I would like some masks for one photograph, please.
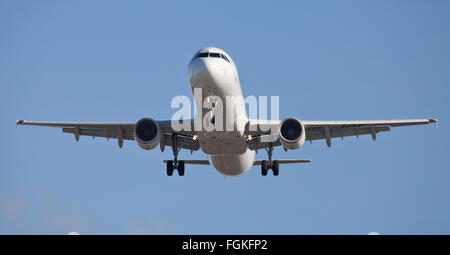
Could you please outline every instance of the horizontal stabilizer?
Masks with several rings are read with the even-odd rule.
[[[309,163],[312,161],[310,160],[304,159],[306,160],[298,159],[287,159],[285,160],[277,160],[279,164],[284,164],[301,163]],[[255,160],[253,164],[254,165],[261,165],[262,160]]]
[[[302,163],[310,163],[311,161],[312,160],[292,159],[286,159],[284,160],[277,160],[279,164],[283,164]],[[183,160],[185,164],[200,165],[210,165],[209,161],[207,160]],[[262,160],[255,160],[253,164],[254,166],[257,165],[261,165]],[[164,160],[164,163],[167,163],[168,160]]]
[[[209,161],[207,160],[181,160],[184,161],[184,164],[202,165],[210,165]],[[167,163],[168,160],[164,160],[164,163]]]

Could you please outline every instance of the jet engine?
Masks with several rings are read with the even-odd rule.
[[[143,118],[138,121],[135,125],[134,132],[134,137],[137,143],[141,148],[145,150],[149,150],[153,149],[157,146],[159,141],[160,131],[159,125],[155,120],[148,118]]]
[[[291,150],[296,149],[303,145],[305,141],[306,134],[305,133],[305,129],[302,123],[298,119],[294,118],[286,118],[280,123],[279,132],[279,138],[281,143],[285,149],[289,149]]]

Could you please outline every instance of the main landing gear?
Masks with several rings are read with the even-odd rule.
[[[274,176],[278,176],[279,174],[279,162],[276,160],[272,160],[273,145],[270,143],[268,148],[266,148],[266,150],[268,154],[268,160],[262,160],[261,165],[261,172],[263,176],[267,176],[269,168],[270,169],[271,169],[273,173]]]
[[[178,175],[180,176],[184,176],[185,170],[185,165],[183,160],[168,160],[167,163],[167,174],[168,176],[172,176],[175,169],[178,170]]]
[[[185,163],[183,160],[179,160],[177,159],[178,153],[179,152],[181,148],[178,148],[176,139],[177,137],[176,135],[172,135],[172,148],[174,156],[174,160],[168,160],[166,164],[167,164],[167,175],[172,177],[174,170],[178,170],[178,175],[180,176],[184,176],[185,170]]]

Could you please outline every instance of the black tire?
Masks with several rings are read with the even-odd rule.
[[[274,176],[278,176],[279,174],[279,162],[276,160],[275,159],[272,163],[272,167],[273,173]]]
[[[184,161],[178,161],[178,172],[179,176],[184,176],[185,170],[185,166]]]
[[[265,160],[264,159],[261,163],[261,170],[262,176],[267,176],[268,170],[268,162]]]
[[[173,162],[174,161],[170,160],[168,161],[167,162],[167,174],[168,176],[172,176],[173,175],[174,167]]]

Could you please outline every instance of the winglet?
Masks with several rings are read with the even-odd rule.
[[[436,127],[438,128],[438,120],[433,118],[428,118],[429,123],[436,123]]]

